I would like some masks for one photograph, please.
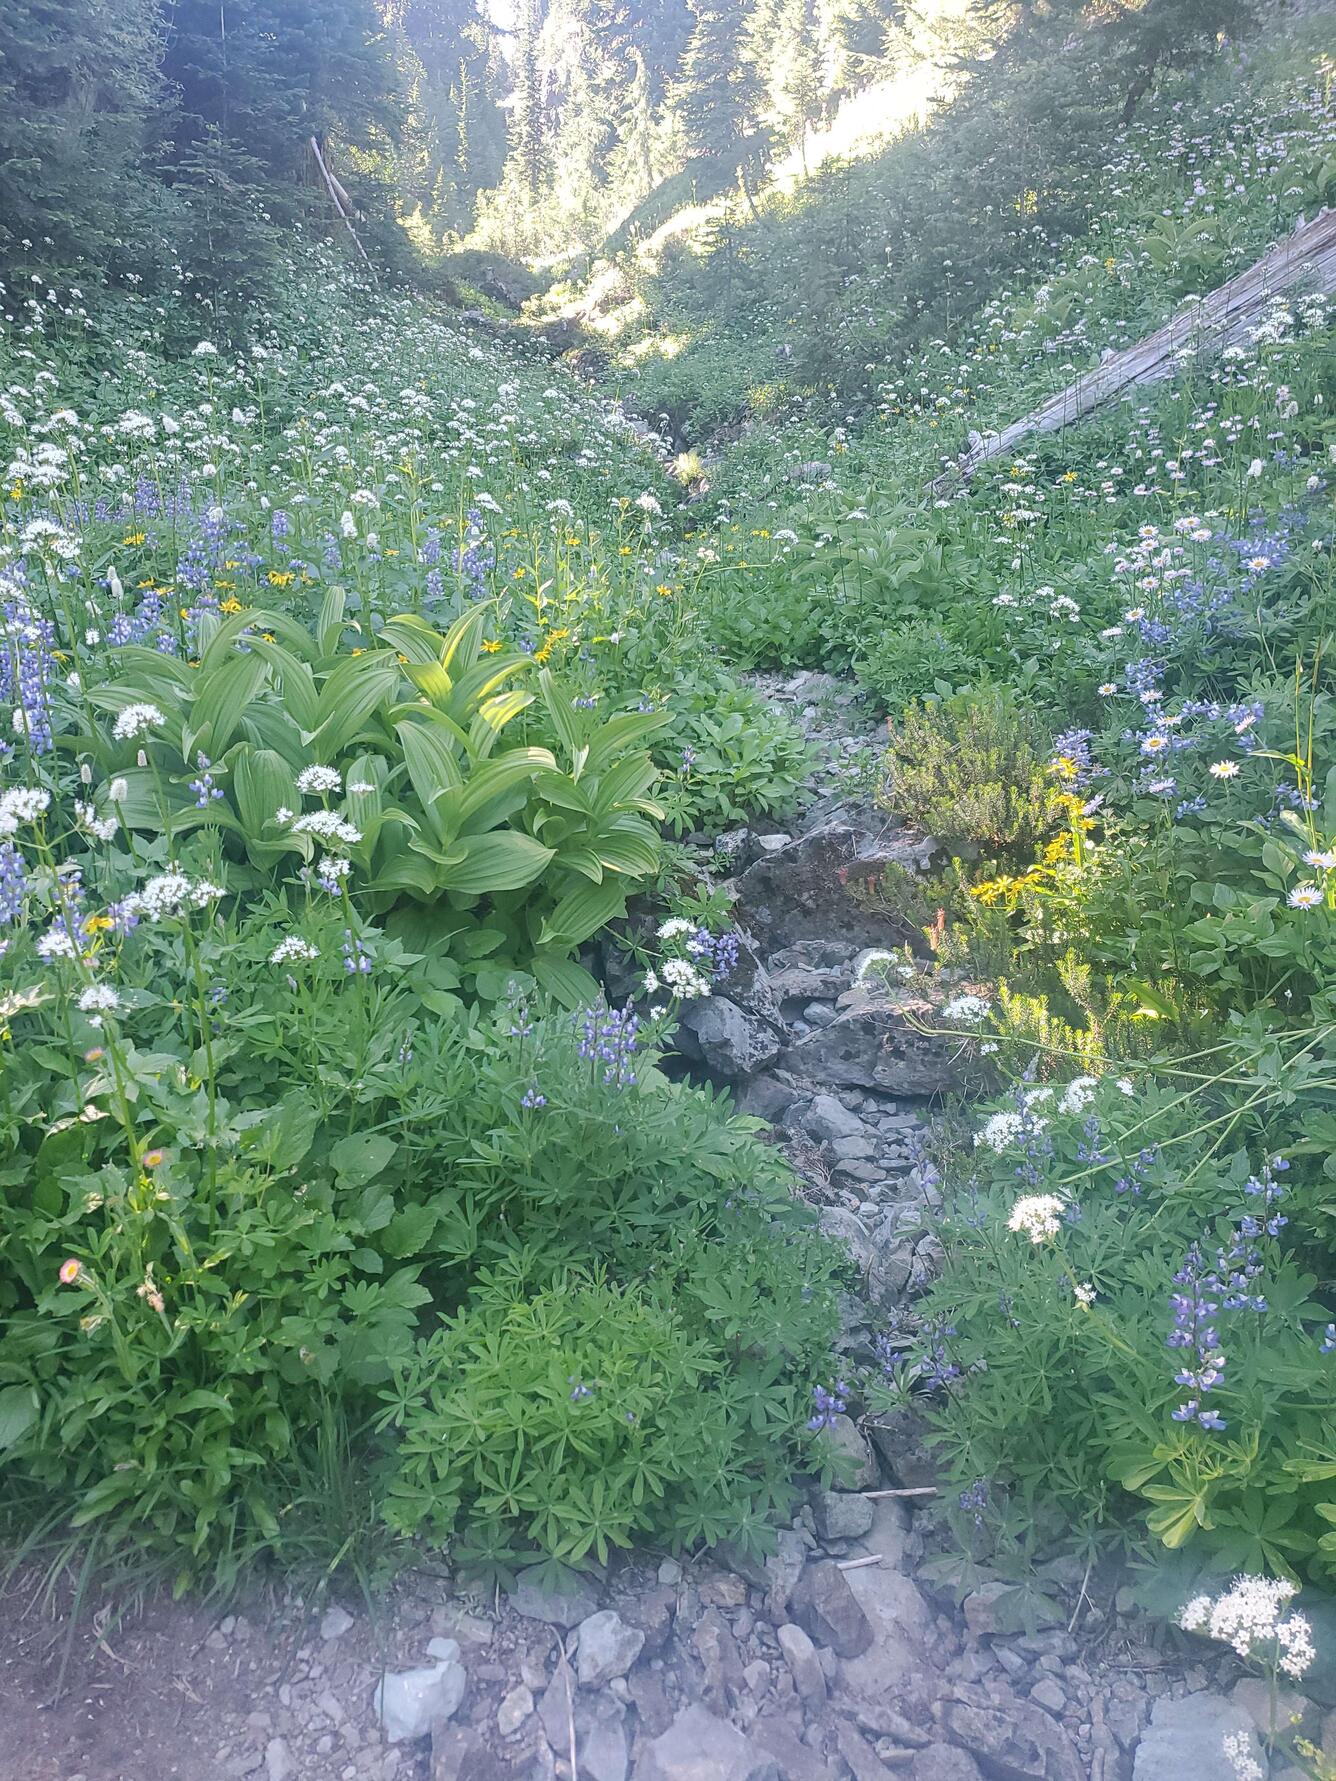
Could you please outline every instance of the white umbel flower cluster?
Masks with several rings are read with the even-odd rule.
[[[1288,1580],[1242,1574],[1218,1597],[1202,1594],[1190,1600],[1180,1612],[1179,1623],[1184,1630],[1197,1632],[1231,1646],[1240,1657],[1273,1664],[1291,1678],[1302,1677],[1316,1658],[1310,1623],[1304,1616],[1288,1611],[1288,1605],[1297,1592],[1297,1585]]]
[[[296,782],[297,789],[304,793],[338,792],[341,788],[341,774],[335,769],[322,765],[312,765],[305,768],[297,775]]]
[[[42,788],[18,788],[9,789],[0,795],[0,836],[7,836],[16,833],[21,824],[34,822],[50,805],[50,794]]]
[[[135,740],[152,729],[162,727],[166,721],[164,714],[156,705],[146,702],[138,702],[125,707],[118,715],[113,726],[113,738],[119,741]]]
[[[1033,1243],[1038,1245],[1059,1235],[1064,1203],[1058,1196],[1050,1194],[1022,1196],[1015,1202],[1008,1220],[1008,1227],[1011,1232],[1025,1235]]]
[[[155,922],[179,915],[192,908],[201,909],[220,898],[224,893],[222,888],[203,880],[193,881],[180,872],[169,872],[148,880],[139,890],[124,900],[133,912]]]
[[[356,845],[363,837],[360,830],[333,811],[318,810],[299,817],[291,824],[295,834],[313,834],[327,844],[339,842],[346,846]]]

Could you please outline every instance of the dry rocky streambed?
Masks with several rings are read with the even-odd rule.
[[[218,1618],[186,1604],[156,1603],[134,1618],[88,1610],[73,1631],[35,1602],[32,1577],[14,1583],[0,1615],[0,1778],[12,1781],[612,1781],[1235,1781],[1225,1737],[1268,1772],[1258,1733],[1270,1716],[1264,1687],[1227,1659],[1195,1664],[1132,1609],[1125,1581],[1056,1561],[1042,1578],[1048,1609],[1019,1631],[1011,1584],[984,1576],[958,1601],[944,1540],[929,1518],[939,1479],[911,1416],[904,1412],[866,1427],[842,1416],[827,1434],[849,1458],[845,1488],[815,1491],[765,1564],[725,1551],[694,1563],[632,1557],[558,1595],[526,1576],[511,1595],[461,1595],[446,1576],[416,1571],[375,1604],[257,1600]],[[888,867],[919,870],[932,844],[889,831],[886,818],[843,786],[875,737],[840,684],[807,674],[770,686],[829,747],[829,781],[792,835],[734,834],[725,852],[749,946],[726,994],[694,1006],[681,1044],[694,1066],[733,1086],[744,1109],[772,1121],[832,1234],[854,1253],[865,1290],[846,1304],[845,1339],[853,1360],[934,1266],[916,1138],[930,1098],[955,1084],[951,1049],[915,1030],[884,978],[859,979],[860,954],[913,939],[913,928],[870,892]],[[1336,1713],[1296,1696],[1281,1709],[1336,1756]],[[1270,1781],[1300,1781],[1281,1759],[1271,1759]]]

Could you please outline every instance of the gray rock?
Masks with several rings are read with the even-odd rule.
[[[577,1763],[580,1775],[589,1777],[589,1781],[626,1781],[629,1764],[628,1741],[622,1717],[609,1714],[594,1720],[577,1740]]]
[[[982,1773],[976,1761],[965,1751],[949,1744],[935,1743],[915,1752],[906,1772],[910,1781],[982,1781]]]
[[[835,1461],[837,1474],[842,1485],[849,1490],[871,1489],[879,1482],[879,1469],[868,1442],[852,1419],[844,1415],[838,1415],[822,1430],[819,1441],[827,1456]]]
[[[296,1766],[286,1739],[275,1737],[267,1742],[264,1755],[266,1781],[290,1781],[296,1774]]]
[[[927,1602],[912,1580],[890,1565],[862,1567],[842,1573],[873,1634],[867,1651],[850,1655],[843,1667],[843,1677],[852,1692],[874,1698],[889,1686],[907,1682],[922,1670],[924,1646],[932,1633],[933,1617]]]
[[[832,1000],[847,989],[851,980],[850,949],[846,943],[806,940],[772,953],[767,964],[767,973],[772,994],[780,1001],[803,1002]]]
[[[598,1610],[598,1602],[591,1586],[581,1579],[569,1578],[557,1590],[544,1583],[541,1566],[533,1566],[519,1573],[511,1597],[511,1603],[516,1612],[526,1617],[563,1628],[573,1628]]]
[[[664,1585],[676,1585],[682,1582],[683,1574],[683,1568],[680,1562],[671,1558],[666,1558],[660,1562],[657,1573],[658,1581]]]
[[[957,1066],[958,1043],[917,1032],[900,1007],[894,990],[866,981],[841,998],[842,1010],[836,1022],[811,1032],[784,1052],[778,1067],[788,1074],[841,1087],[876,1089],[897,1096],[926,1096],[949,1092],[961,1086]]]
[[[873,1446],[897,1484],[905,1488],[940,1487],[943,1481],[943,1468],[929,1444],[929,1430],[919,1414],[907,1404],[881,1413],[866,1425],[866,1432]]]
[[[846,1208],[830,1205],[819,1208],[818,1224],[823,1233],[844,1245],[857,1267],[865,1272],[871,1267],[874,1251],[871,1235],[867,1227],[858,1216]]]
[[[790,1529],[781,1529],[778,1534],[776,1552],[765,1557],[764,1566],[767,1592],[766,1609],[772,1621],[776,1622],[787,1617],[790,1599],[803,1573],[809,1551],[801,1535]]]
[[[681,1016],[680,1026],[693,1036],[702,1061],[711,1072],[730,1081],[737,1081],[754,1075],[776,1059],[781,1051],[781,1035],[766,1018],[745,1011],[734,1002],[718,996],[688,1003]]]
[[[534,1712],[534,1698],[530,1689],[522,1683],[510,1690],[497,1707],[496,1720],[499,1733],[504,1737],[512,1736]]]
[[[323,1614],[320,1624],[320,1636],[322,1640],[329,1641],[337,1640],[355,1625],[353,1617],[340,1604],[331,1604]]]
[[[903,1502],[881,1498],[872,1504],[873,1519],[871,1528],[857,1542],[854,1549],[858,1555],[878,1554],[884,1569],[906,1570],[912,1552],[921,1544],[913,1532],[911,1512]]]
[[[964,1618],[969,1631],[978,1638],[1021,1633],[1029,1628],[1055,1627],[1060,1621],[1051,1606],[1035,1593],[1003,1579],[991,1579],[983,1582],[966,1597],[963,1603]]]
[[[807,940],[843,945],[846,958],[861,947],[923,943],[912,922],[888,909],[877,909],[851,894],[884,872],[888,864],[904,864],[905,850],[847,824],[832,822],[805,835],[777,852],[759,859],[737,880],[737,917],[761,941],[761,951],[770,954]],[[808,990],[804,999],[821,996],[819,987]]]
[[[991,1709],[960,1701],[948,1702],[942,1712],[943,1725],[950,1738],[974,1756],[993,1781],[1087,1781],[1086,1767],[1066,1731],[1039,1708],[1014,1698],[1007,1701],[1004,1708]]]
[[[577,1634],[577,1667],[581,1686],[597,1687],[627,1672],[640,1654],[645,1642],[644,1632],[625,1623],[615,1611],[603,1610],[582,1621]]]
[[[1042,1679],[1031,1688],[1029,1698],[1056,1716],[1060,1716],[1066,1709],[1067,1702],[1065,1693],[1059,1684],[1050,1676]]]
[[[820,1094],[814,1098],[802,1116],[802,1128],[818,1142],[832,1143],[840,1139],[866,1137],[866,1128],[861,1118],[838,1099],[828,1094]]]
[[[748,1081],[737,1096],[739,1110],[747,1115],[763,1119],[772,1124],[779,1123],[796,1098],[797,1090],[763,1073]]]
[[[1213,1693],[1200,1693],[1178,1698],[1161,1697],[1154,1705],[1149,1723],[1134,1751],[1133,1781],[1236,1781],[1236,1768],[1223,1747],[1227,1737],[1242,1738],[1243,1747],[1265,1773],[1260,1743],[1251,1713],[1242,1704]]]
[[[872,1528],[874,1520],[874,1508],[864,1495],[855,1493],[819,1490],[813,1493],[811,1503],[817,1534],[824,1540],[843,1540],[859,1538]]]
[[[777,1628],[778,1642],[800,1697],[814,1706],[825,1701],[827,1693],[826,1678],[812,1641],[802,1629],[793,1623],[787,1623]]]
[[[773,834],[756,836],[756,847],[761,853],[769,855],[780,852],[791,843],[792,837],[786,833],[778,832]]]
[[[727,1721],[694,1704],[680,1712],[666,1731],[645,1746],[636,1764],[635,1781],[780,1781],[776,1760]]]
[[[810,1027],[822,1027],[830,1024],[836,1017],[836,1011],[833,1005],[827,1002],[813,1001],[803,1008],[803,1017]]]
[[[757,1720],[751,1734],[756,1742],[775,1758],[782,1781],[837,1781],[835,1771],[823,1761],[810,1746],[802,1742],[787,1720],[767,1716]]]
[[[1274,1706],[1274,1730],[1280,1744],[1289,1745],[1296,1736],[1320,1742],[1319,1709],[1295,1689],[1282,1687],[1277,1690]],[[1250,1676],[1238,1680],[1230,1691],[1230,1700],[1248,1713],[1260,1734],[1268,1739],[1273,1732],[1271,1689],[1262,1677]]]
[[[867,1651],[874,1641],[874,1628],[850,1586],[848,1578],[858,1573],[842,1573],[833,1563],[820,1563],[807,1567],[792,1597],[791,1608],[795,1619],[810,1637],[828,1646],[841,1657],[854,1658]]]
[[[460,1664],[446,1660],[429,1667],[384,1675],[374,1691],[373,1706],[390,1744],[426,1737],[434,1727],[450,1719],[461,1704],[466,1686],[466,1673]]]

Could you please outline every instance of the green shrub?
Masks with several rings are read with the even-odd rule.
[[[1011,1556],[1050,1557],[1055,1539],[1078,1549],[1101,1533],[1136,1540],[1135,1522],[1168,1549],[1192,1543],[1195,1562],[1224,1569],[1336,1575],[1330,1452],[1336,1340],[1329,1307],[1316,1298],[1306,1251],[1330,1185],[1302,1156],[1313,1116],[1331,1092],[1298,1104],[1326,1079],[1329,1057],[1289,1049],[1291,1076],[1245,1114],[1231,1103],[1230,1081],[1264,1059],[1272,1042],[1256,1027],[1233,1051],[1173,1066],[1017,1088],[985,1119],[968,1166],[958,1157],[940,1233],[948,1264],[920,1307],[925,1335],[907,1362],[888,1360],[890,1402],[915,1383],[949,1466]],[[1290,1139],[1299,1155],[1292,1169],[1275,1155]]]
[[[396,1371],[396,1406],[387,1419],[402,1432],[386,1511],[395,1527],[439,1542],[467,1529],[461,1554],[505,1568],[540,1554],[561,1563],[605,1562],[610,1549],[646,1540],[678,1547],[729,1537],[753,1545],[769,1514],[791,1510],[807,1391],[780,1368],[774,1321],[757,1300],[761,1271],[727,1250],[673,1245],[662,1268],[641,1286],[619,1289],[602,1278],[573,1273],[533,1291],[517,1266],[486,1278],[463,1309]],[[821,1364],[809,1342],[824,1322],[825,1306],[805,1307],[794,1296],[785,1307],[796,1315],[779,1338],[786,1348],[798,1342]],[[724,1297],[739,1292],[731,1315],[724,1313]]]
[[[891,729],[887,757],[885,798],[890,807],[915,828],[938,837],[951,848],[970,842],[991,857],[1029,854],[1060,819],[1059,794],[1033,721],[1021,713],[1001,691],[956,696],[936,703],[912,705]]]

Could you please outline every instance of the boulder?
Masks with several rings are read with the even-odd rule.
[[[945,1743],[933,1743],[915,1753],[907,1769],[908,1781],[983,1781],[982,1772],[973,1757],[960,1748]]]
[[[910,1405],[902,1405],[880,1413],[866,1425],[866,1431],[873,1447],[898,1485],[904,1488],[940,1487],[943,1483],[943,1468],[928,1441],[930,1430],[919,1414]]]
[[[827,1094],[816,1095],[801,1117],[802,1128],[817,1142],[832,1143],[842,1139],[866,1139],[867,1129],[860,1117],[837,1098]]]
[[[635,1767],[635,1781],[779,1781],[779,1770],[773,1756],[730,1724],[696,1704],[680,1712],[666,1731],[645,1745]]]
[[[917,1031],[908,1016],[932,1022],[932,1009],[910,993],[867,978],[841,999],[841,1009],[835,1022],[810,1032],[783,1051],[778,1067],[785,1074],[838,1087],[871,1089],[896,1096],[923,1097],[952,1092],[963,1085],[958,1067],[959,1039],[934,1037]]]
[[[580,1684],[585,1687],[597,1687],[627,1672],[640,1654],[645,1642],[645,1633],[637,1627],[627,1625],[614,1610],[603,1610],[592,1615],[580,1623],[577,1636],[577,1667]]]
[[[692,1039],[701,1061],[710,1072],[729,1081],[740,1081],[762,1070],[780,1055],[782,1034],[763,1016],[746,1012],[734,1002],[718,995],[687,1004],[682,1014],[678,1034],[680,1048],[690,1056]],[[689,1042],[681,1043],[685,1034]]]
[[[820,1490],[812,1493],[811,1504],[817,1534],[823,1540],[846,1540],[859,1538],[871,1529],[874,1519],[874,1505],[863,1495],[858,1493]]]
[[[826,1677],[814,1645],[806,1633],[797,1624],[787,1623],[777,1628],[777,1639],[798,1693],[803,1700],[814,1706],[825,1701],[827,1693]]]
[[[840,1482],[848,1491],[874,1488],[879,1480],[879,1470],[870,1445],[852,1419],[845,1415],[836,1415],[823,1430],[819,1438],[826,1457],[834,1461]]]
[[[809,1003],[814,1000],[832,1000],[850,987],[854,974],[848,942],[837,941],[807,940],[771,953],[766,968],[771,992],[777,1001]]]
[[[843,1575],[872,1632],[872,1641],[863,1653],[850,1654],[842,1669],[842,1679],[850,1692],[874,1698],[891,1684],[904,1684],[924,1668],[924,1648],[934,1629],[931,1609],[914,1583],[894,1566],[885,1564],[850,1570]]]
[[[1260,1773],[1265,1773],[1260,1742],[1252,1714],[1240,1703],[1217,1694],[1204,1692],[1177,1698],[1163,1697],[1155,1702],[1148,1725],[1136,1747],[1133,1762],[1133,1781],[1237,1781],[1238,1769],[1225,1748],[1226,1739],[1239,1739],[1238,1748],[1257,1762]]]
[[[736,918],[759,940],[760,948],[767,955],[809,939],[844,946],[848,955],[863,947],[895,947],[923,943],[913,922],[889,909],[875,909],[852,893],[865,889],[891,865],[904,866],[910,861],[906,849],[844,823],[832,822],[755,861],[737,881]],[[809,1000],[822,992],[817,988],[803,998]]]

